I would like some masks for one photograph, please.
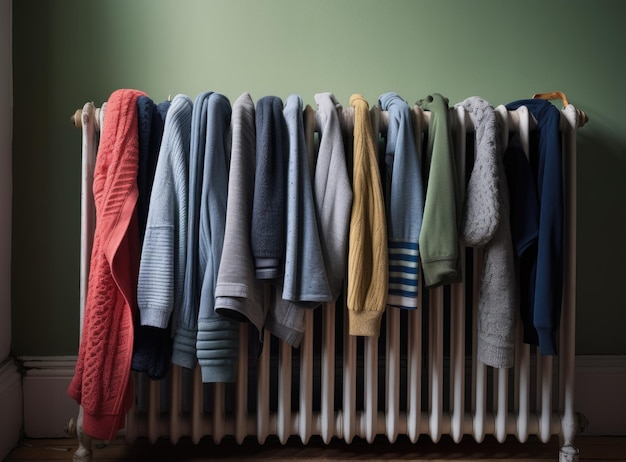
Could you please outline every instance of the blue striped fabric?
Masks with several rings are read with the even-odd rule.
[[[418,273],[419,255],[418,244],[415,242],[407,242],[389,241],[388,246],[389,276],[388,293],[388,305],[406,309],[416,309],[417,305]]]

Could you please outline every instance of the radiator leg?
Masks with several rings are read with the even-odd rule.
[[[571,444],[567,444],[560,448],[559,453],[559,462],[579,462],[579,450]]]
[[[92,462],[93,458],[92,449],[92,440],[90,436],[83,432],[83,410],[82,405],[79,409],[78,419],[76,423],[76,434],[78,442],[78,447],[73,456],[73,462]]]

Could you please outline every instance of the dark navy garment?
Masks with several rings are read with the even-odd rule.
[[[556,355],[555,335],[559,322],[561,308],[563,280],[563,186],[561,144],[559,128],[560,112],[550,101],[538,99],[517,100],[506,105],[508,110],[515,110],[525,105],[537,121],[535,136],[531,140],[528,159],[518,143],[513,138],[505,154],[505,163],[511,196],[511,226],[514,245],[519,259],[522,319],[525,325],[525,339],[527,343],[538,344],[541,355]]]

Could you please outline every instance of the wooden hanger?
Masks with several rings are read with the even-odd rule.
[[[534,94],[532,98],[535,99],[544,99],[546,100],[561,99],[563,104],[563,107],[565,107],[569,104],[566,96],[563,92],[559,91],[554,91],[556,92],[542,93],[538,93]]]

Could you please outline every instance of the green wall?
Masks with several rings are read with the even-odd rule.
[[[485,0],[326,0],[308,1],[282,0],[189,0],[181,1],[159,0],[22,0],[14,2],[14,107],[12,313],[13,350],[20,355],[76,354],[78,342],[80,132],[70,124],[70,116],[88,100],[100,105],[117,88],[138,88],[158,102],[181,92],[194,97],[205,89],[221,92],[233,101],[246,90],[255,100],[270,94],[284,97],[296,92],[310,105],[316,92],[332,91],[345,107],[352,93],[362,93],[373,106],[381,93],[394,90],[411,103],[432,92],[443,93],[453,104],[476,94],[496,105],[531,96],[537,92],[563,90],[574,105],[588,114],[590,121],[578,134],[578,274],[577,353],[582,354],[626,354],[626,297],[618,292],[626,283],[626,220],[626,122],[621,101],[626,40],[626,1]]]

